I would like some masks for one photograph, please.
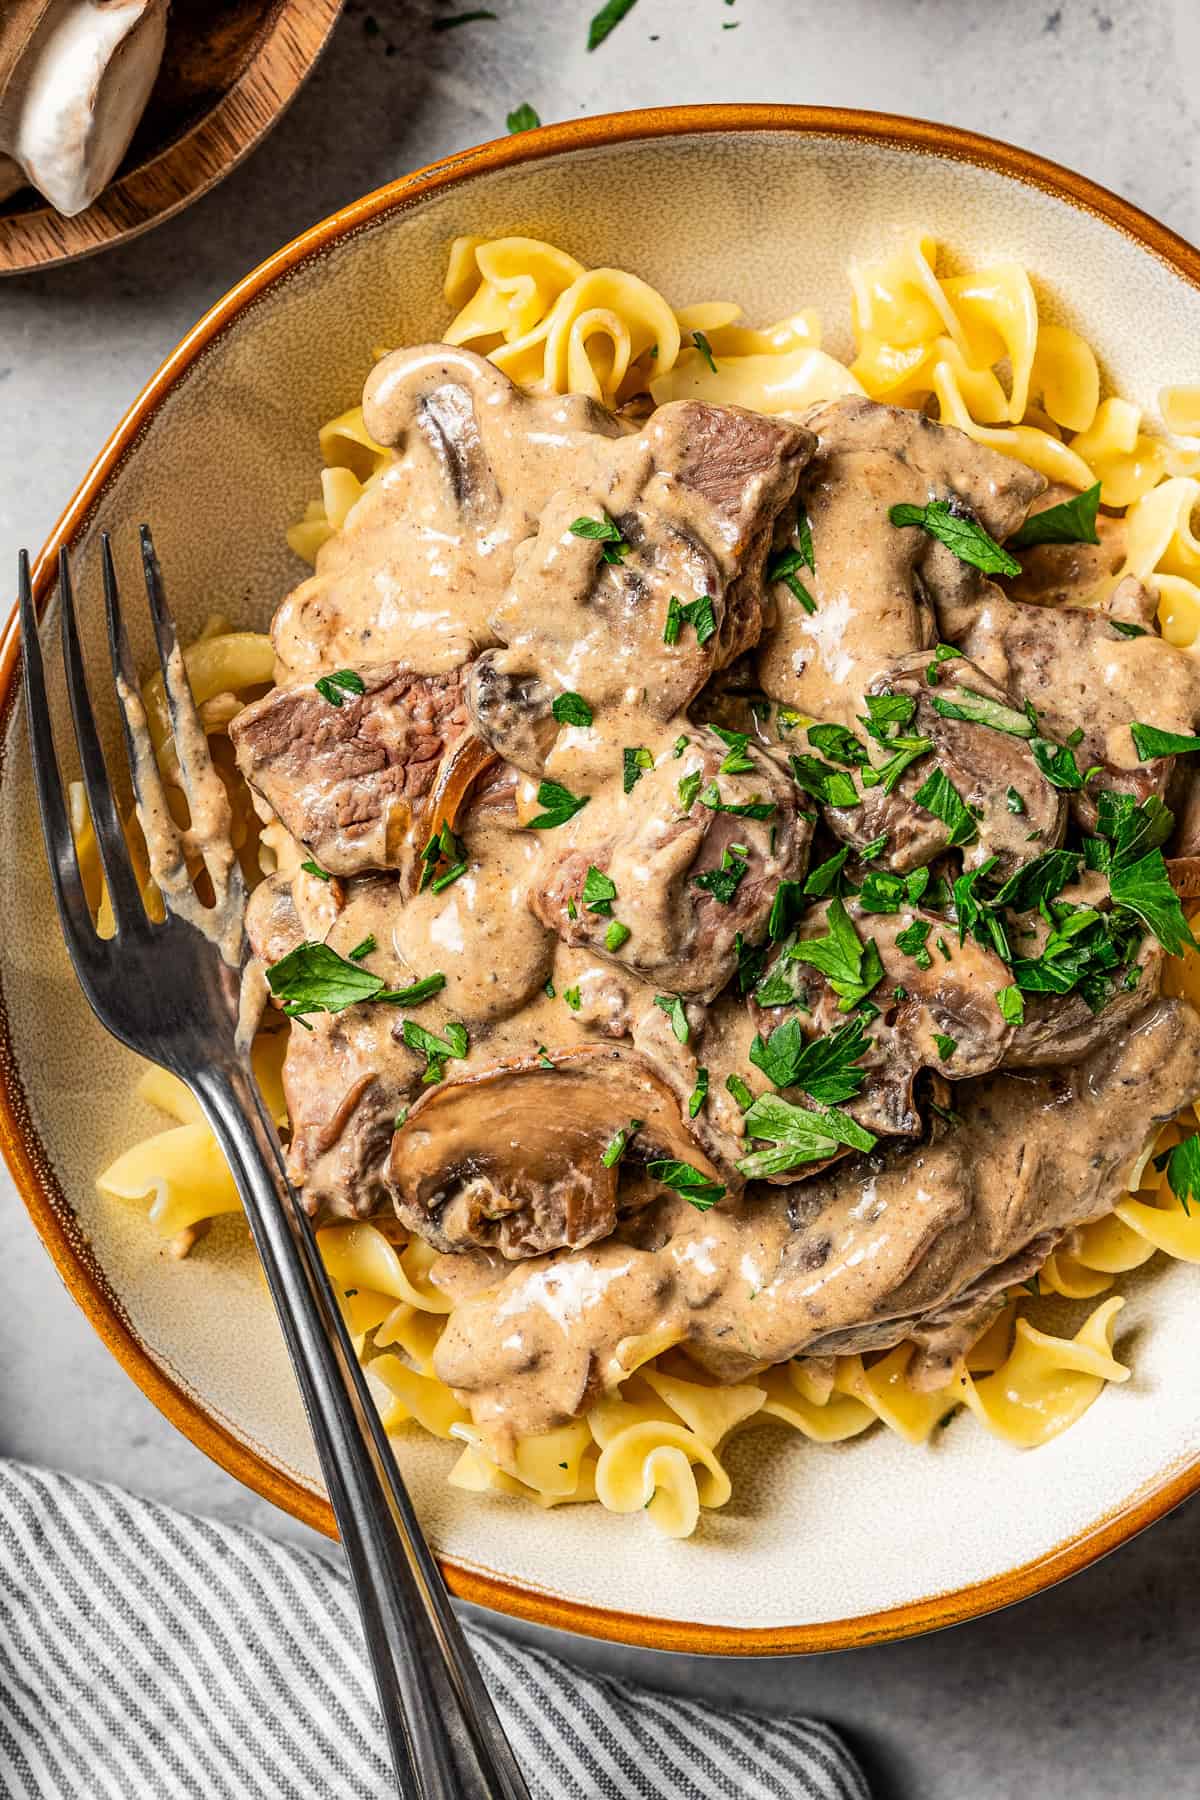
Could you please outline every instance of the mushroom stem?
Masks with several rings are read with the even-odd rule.
[[[60,212],[70,217],[88,208],[114,175],[144,110],[162,58],[166,29],[167,0],[50,0],[49,6],[36,1],[18,7],[11,23],[0,28],[0,88],[0,193],[12,192],[17,178],[10,164]]]

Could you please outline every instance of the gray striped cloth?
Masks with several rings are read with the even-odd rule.
[[[189,1516],[115,1488],[0,1461],[0,1794],[33,1800],[395,1800],[348,1579],[334,1562],[250,1530]],[[536,1800],[870,1800],[864,1778],[839,1738],[821,1722],[739,1716],[582,1674],[549,1656],[474,1629],[469,1634]]]

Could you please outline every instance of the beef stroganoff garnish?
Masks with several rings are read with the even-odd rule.
[[[1072,332],[1025,340],[1004,313],[1006,429],[978,422],[936,335],[915,347],[902,297],[938,282],[920,239],[856,285],[858,358],[847,369],[790,321],[762,335],[716,305],[680,318],[653,289],[618,270],[588,271],[552,246],[464,239],[451,257],[449,340],[382,356],[357,407],[325,431],[336,474],[291,541],[317,565],[277,610],[272,649],[188,652],[227,668],[212,719],[252,881],[247,931],[274,1001],[291,1178],[313,1219],[361,1352],[413,1415],[460,1440],[459,1486],[642,1510],[659,1481],[693,1486],[671,1517],[696,1518],[694,1464],[717,1454],[725,1386],[758,1397],[742,1411],[804,1425],[845,1397],[920,1436],[960,1405],[1023,1445],[1053,1436],[1125,1372],[1110,1350],[1119,1297],[1104,1301],[1066,1344],[1014,1316],[1039,1293],[1101,1292],[1114,1228],[1200,1261],[1200,1154],[1191,1105],[1200,1092],[1200,976],[1187,896],[1200,852],[1200,652],[1181,633],[1190,514],[1200,487],[1183,450],[1129,451],[1104,409],[1044,375],[1056,352],[1078,369],[1092,353]],[[158,1215],[187,1247],[207,1216],[200,1184],[167,1132],[105,1171],[105,1191],[127,1194],[154,1167]],[[696,1450],[657,1474],[611,1410],[626,1401],[638,1433]],[[1031,1359],[1055,1374],[1053,1405],[1026,1393]],[[540,269],[516,324],[510,273]],[[613,338],[569,334],[604,304]],[[1167,628],[1156,617],[1158,577],[1174,596]]]

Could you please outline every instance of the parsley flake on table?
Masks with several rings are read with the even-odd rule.
[[[898,528],[918,527],[938,540],[960,560],[987,574],[1014,576],[1021,574],[1021,564],[990,536],[979,522],[969,515],[953,509],[948,502],[936,500],[923,507],[905,503],[894,505],[889,509],[889,521]]]
[[[508,134],[519,134],[540,127],[542,122],[537,112],[529,103],[522,103],[507,114],[506,123]]]

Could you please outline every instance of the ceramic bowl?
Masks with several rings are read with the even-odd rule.
[[[298,575],[283,536],[317,486],[317,426],[355,399],[375,345],[435,338],[447,317],[440,289],[449,241],[461,232],[550,238],[587,262],[636,269],[677,302],[734,298],[758,321],[817,305],[834,349],[848,347],[847,262],[879,254],[915,225],[930,229],[962,263],[1016,256],[1031,268],[1048,316],[1086,331],[1118,391],[1150,407],[1160,384],[1193,379],[1200,331],[1200,254],[1122,201],[1031,155],[948,128],[860,113],[729,106],[636,113],[560,126],[467,152],[370,195],[279,252],[222,300],[167,359],[98,456],[36,566],[39,600],[52,606],[53,560],[61,544],[73,550],[97,669],[103,668],[95,531],[114,533],[132,593],[135,525],[150,519],[176,607],[194,629],[213,608],[261,626]],[[1033,1454],[1005,1447],[963,1413],[926,1448],[913,1449],[881,1430],[840,1447],[813,1447],[778,1426],[750,1432],[733,1445],[734,1499],[688,1542],[664,1542],[647,1522],[580,1506],[547,1513],[514,1501],[471,1497],[445,1484],[452,1451],[415,1435],[400,1441],[402,1463],[455,1592],[491,1608],[587,1634],[664,1648],[748,1654],[853,1646],[961,1620],[1040,1589],[1125,1539],[1200,1486],[1200,1388],[1194,1379],[1197,1273],[1159,1258],[1123,1284],[1122,1343],[1135,1377],[1106,1392],[1073,1430]],[[17,692],[20,644],[10,623],[0,665],[5,710],[0,805],[0,914],[3,919],[0,1135],[25,1201],[68,1286],[133,1378],[176,1424],[230,1472],[323,1531],[333,1526],[281,1340],[242,1233],[226,1222],[183,1264],[169,1258],[138,1213],[99,1203],[94,1172],[139,1134],[162,1126],[133,1100],[134,1063],[93,1021],[73,979],[54,923]]]

